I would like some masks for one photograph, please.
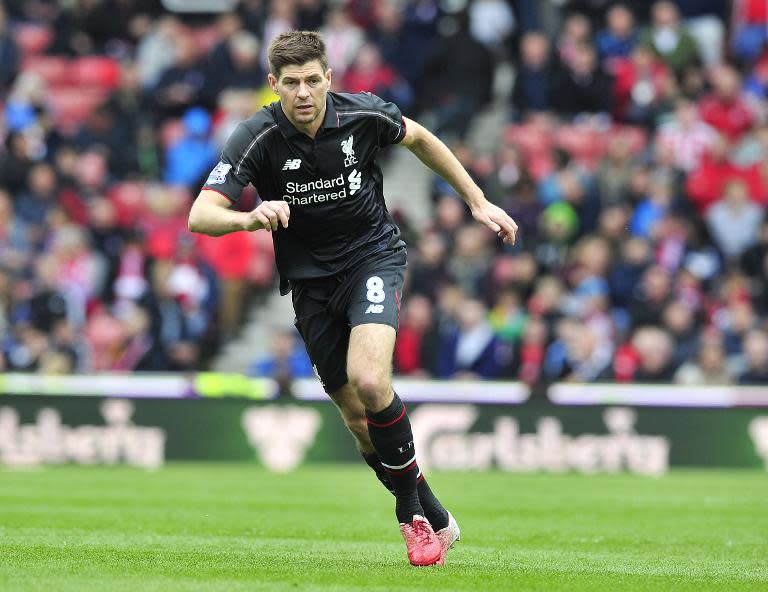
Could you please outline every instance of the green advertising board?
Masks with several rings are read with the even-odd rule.
[[[768,462],[768,408],[674,408],[597,405],[566,406],[530,401],[523,405],[458,403],[408,404],[421,465],[443,470],[471,470],[612,472],[625,471],[656,476],[674,466],[758,467]],[[253,460],[277,471],[287,471],[303,462],[360,461],[354,445],[332,403],[291,401],[258,401],[243,399],[137,399],[53,396],[9,396],[0,397],[0,464],[11,465],[75,462],[89,464],[127,463],[152,468],[168,460]]]

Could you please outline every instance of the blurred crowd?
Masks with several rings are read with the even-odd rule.
[[[515,248],[502,248],[494,236],[468,221],[467,211],[443,182],[436,180],[433,190],[435,212],[433,228],[414,234],[409,285],[395,356],[395,368],[403,374],[442,377],[518,378],[532,384],[554,380],[700,384],[768,384],[768,102],[768,16],[765,2],[659,2],[651,3],[571,3],[554,31],[536,27],[519,32],[511,49],[516,72],[507,126],[500,144],[487,154],[471,150],[459,133],[453,147],[489,198],[516,218],[521,232]]]
[[[518,378],[533,385],[550,380],[768,384],[768,101],[768,5],[762,0],[685,0],[650,2],[594,0],[374,0],[240,0],[235,11],[219,15],[172,15],[156,0],[5,0],[0,15],[0,86],[3,144],[0,166],[0,368],[5,371],[184,370],[204,367],[224,342],[236,336],[250,301],[274,289],[274,259],[267,233],[238,233],[215,239],[191,235],[185,228],[188,208],[234,125],[276,97],[265,87],[267,42],[275,35],[291,28],[317,29],[325,34],[336,91],[370,91],[397,103],[406,115],[423,120],[445,140],[489,197],[514,217],[521,228],[516,246],[506,247],[473,221],[463,203],[440,178],[432,183],[432,227],[414,227],[407,212],[396,212],[409,246],[409,271],[394,364],[398,374],[442,378]],[[278,334],[271,356],[254,361],[252,373],[284,377],[312,375],[301,345],[291,332]],[[490,146],[472,137],[478,118],[490,105],[505,112],[505,125]],[[258,198],[251,190],[239,207],[251,208]]]

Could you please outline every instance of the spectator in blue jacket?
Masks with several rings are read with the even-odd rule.
[[[164,177],[165,183],[188,186],[196,186],[201,178],[207,174],[218,159],[218,153],[215,143],[210,139],[209,134],[211,123],[210,115],[203,108],[195,107],[187,111],[183,117],[184,135],[166,150],[166,168]]]
[[[492,326],[486,318],[486,306],[478,299],[471,298],[464,301],[458,311],[459,323],[455,329],[442,336],[437,363],[437,376],[441,378],[455,377],[460,378],[493,378],[499,375],[500,368],[497,359],[497,340]]]
[[[272,378],[278,382],[282,394],[290,393],[291,383],[294,379],[312,377],[314,373],[312,364],[303,346],[297,338],[295,330],[284,329],[274,333],[271,345],[271,353],[265,357],[253,361],[249,368],[248,375],[256,377],[267,377]]]
[[[610,8],[606,15],[606,27],[597,33],[595,40],[597,50],[601,60],[616,58],[624,58],[628,57],[639,41],[639,33],[636,27],[634,15],[627,5],[617,4]]]

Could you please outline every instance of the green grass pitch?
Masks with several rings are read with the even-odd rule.
[[[450,552],[445,567],[410,568],[394,518],[392,499],[364,466],[316,466],[285,475],[274,475],[248,464],[173,464],[156,473],[120,467],[63,467],[24,471],[0,470],[0,591],[144,591],[337,590],[341,591],[556,590],[612,591],[639,590],[768,590],[768,475],[755,471],[677,471],[659,479],[630,476],[520,475],[497,473],[429,474],[432,487],[455,514],[463,530],[462,541]]]

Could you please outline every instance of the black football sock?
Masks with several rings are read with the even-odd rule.
[[[425,516],[429,521],[435,532],[447,527],[449,522],[448,513],[435,496],[426,481],[423,474],[417,478],[417,489],[420,502],[425,512]]]
[[[417,490],[420,502],[427,518],[435,531],[437,531],[448,526],[448,513],[435,496],[423,475],[417,476]],[[375,452],[369,453],[361,453],[367,464],[372,468],[380,482],[384,485],[387,490],[394,494],[393,486],[389,475],[382,466],[378,456]]]
[[[396,393],[392,403],[382,411],[376,412],[366,411],[370,438],[383,466],[390,478],[396,497],[396,514],[400,523],[411,523],[414,514],[424,516],[424,511],[420,503],[417,488],[418,469],[415,458],[415,452],[411,427],[404,405]]]
[[[365,461],[375,473],[378,479],[390,493],[395,494],[395,492],[389,475],[381,464],[379,456],[376,452],[368,453],[360,452]]]

